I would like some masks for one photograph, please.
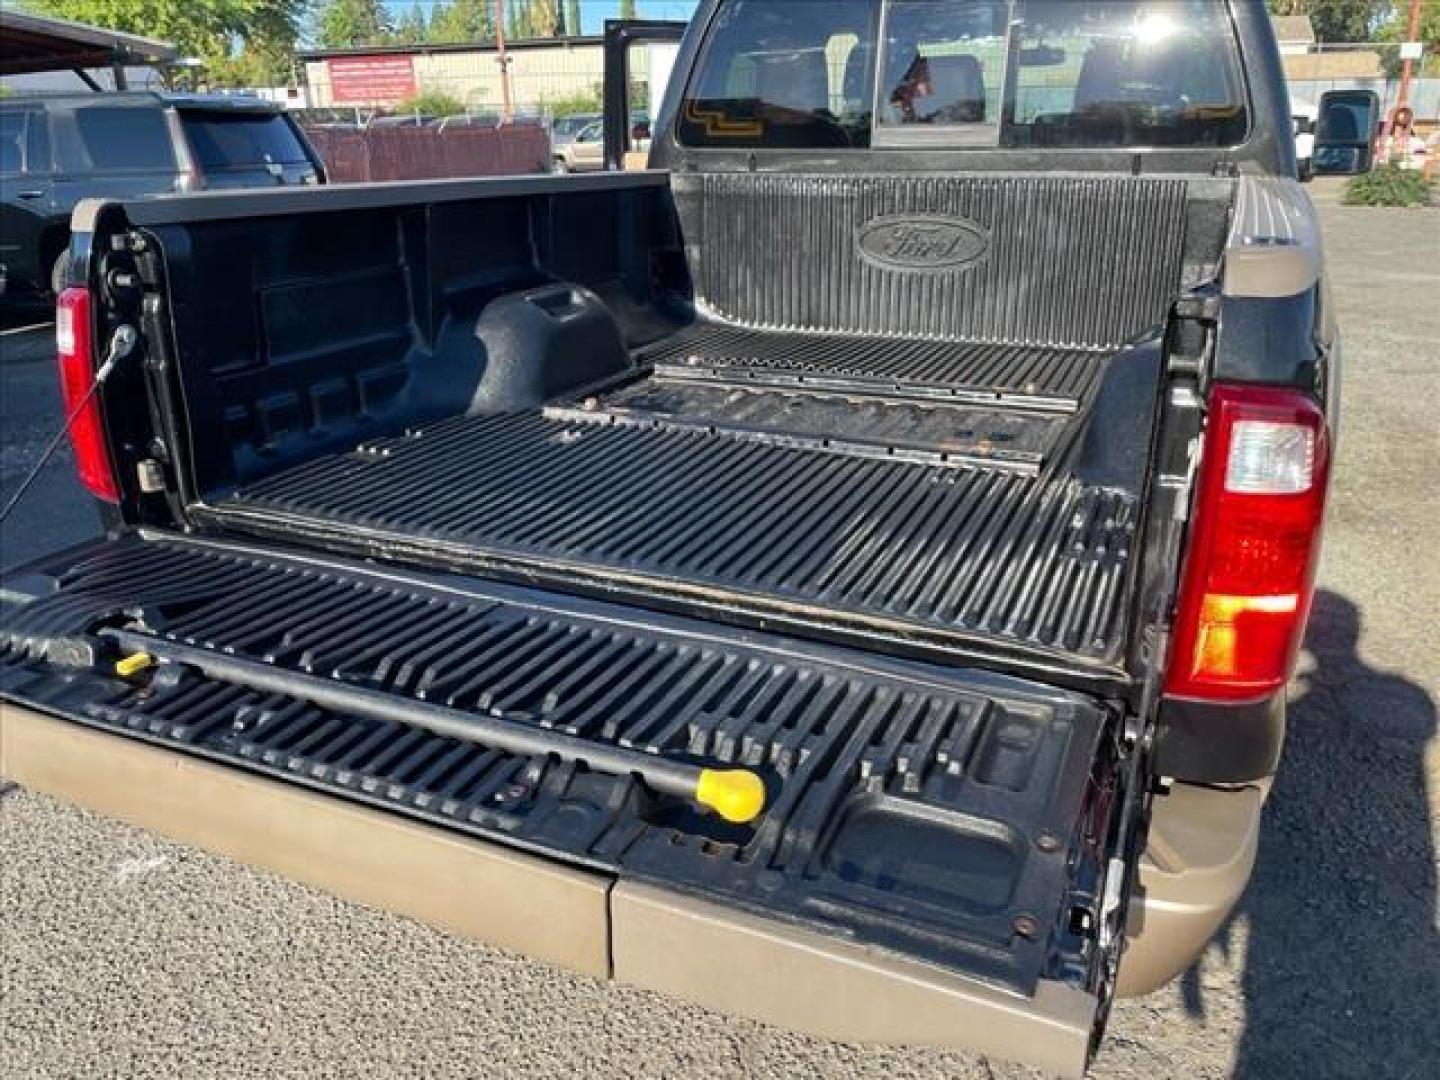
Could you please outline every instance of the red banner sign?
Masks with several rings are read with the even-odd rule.
[[[374,55],[334,58],[326,60],[330,80],[332,101],[338,104],[390,104],[416,95],[416,82],[412,56],[392,56]]]

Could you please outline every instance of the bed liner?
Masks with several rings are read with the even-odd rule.
[[[532,579],[538,573],[560,587],[577,582],[629,600],[656,598],[721,606],[752,619],[787,616],[817,629],[950,649],[1007,645],[1074,674],[1121,681],[1129,563],[1137,525],[1137,501],[1131,493],[1067,475],[1028,476],[1009,468],[965,469],[790,445],[783,436],[763,441],[731,438],[711,430],[601,423],[592,418],[516,413],[455,418],[306,462],[193,509],[195,520],[211,527],[274,540],[303,535],[342,552]]]
[[[865,386],[906,394],[1018,406],[1027,404],[1068,413],[1075,412],[1095,388],[1114,346],[1062,347],[1032,344],[942,340],[918,337],[767,330],[702,320],[638,351],[639,359],[666,374],[707,374],[789,384]]]
[[[1108,713],[1086,699],[1014,680],[887,659],[462,578],[385,574],[348,564],[152,535],[88,545],[8,584],[0,695],[90,726],[339,796],[633,883],[660,887],[860,944],[1026,996],[1045,980],[1088,988],[1099,970],[1085,927],[1093,924],[1115,791]],[[96,648],[100,629],[124,624],[144,630],[161,660],[170,640],[316,676],[665,756],[755,769],[769,788],[768,809],[754,826],[733,826],[627,776],[608,776],[556,758],[521,757],[396,723],[339,715],[298,698],[259,693],[167,663],[137,682],[75,660],[77,641]]]

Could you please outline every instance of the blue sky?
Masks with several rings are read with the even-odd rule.
[[[637,0],[638,16],[646,18],[689,20],[699,0]],[[599,34],[606,18],[614,18],[618,16],[619,0],[581,0],[583,32],[587,34]],[[414,0],[387,0],[387,6],[397,21],[412,7]],[[421,6],[427,10],[443,0],[420,0]]]

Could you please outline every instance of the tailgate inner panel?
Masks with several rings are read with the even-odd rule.
[[[58,557],[8,586],[0,680],[5,696],[93,725],[325,790],[631,880],[658,885],[808,926],[1030,994],[1043,976],[1085,981],[1091,960],[1084,937],[1112,797],[1102,711],[1086,700],[1007,679],[893,660],[524,589],[449,578],[409,576],[159,536],[134,536]],[[735,826],[647,788],[634,777],[604,775],[556,758],[522,758],[405,725],[336,714],[302,699],[247,690],[168,663],[127,682],[77,646],[116,626],[141,627],[155,638],[159,658],[168,639],[347,683],[707,765],[744,764],[766,779],[768,808],[752,826]]]

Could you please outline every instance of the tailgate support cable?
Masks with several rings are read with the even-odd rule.
[[[0,512],[0,522],[6,520],[44,469],[80,415],[100,388],[113,372],[120,361],[133,351],[139,337],[134,327],[127,324],[117,328],[111,338],[106,359],[96,371],[92,381],[82,398],[75,404],[36,462]]]
[[[133,677],[161,662],[195,668],[206,677],[253,690],[300,698],[325,709],[426,730],[442,736],[483,745],[489,748],[528,757],[554,756],[568,762],[579,762],[596,771],[617,776],[637,776],[656,791],[692,800],[717,812],[728,821],[744,824],[754,820],[763,811],[767,793],[762,779],[749,769],[716,769],[622,746],[606,745],[564,732],[506,718],[498,711],[474,713],[281,668],[263,662],[158,638],[126,628],[100,631],[126,654],[114,664],[114,671],[122,677]]]

